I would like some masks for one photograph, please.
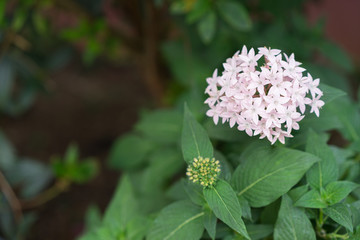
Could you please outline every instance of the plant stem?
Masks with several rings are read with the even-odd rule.
[[[70,184],[70,182],[66,180],[58,180],[53,186],[34,198],[29,200],[23,200],[21,201],[21,205],[23,209],[28,209],[37,207],[51,200],[56,197],[67,189]]]
[[[12,188],[1,171],[0,172],[0,188],[7,200],[13,212],[15,220],[18,222],[19,222],[22,220],[23,216],[22,211],[22,207],[19,200],[18,199]]]

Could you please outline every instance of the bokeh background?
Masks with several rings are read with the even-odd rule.
[[[358,95],[360,56],[360,14],[360,2],[356,0],[337,1],[333,0],[274,0],[168,0],[1,0],[0,8],[0,169],[6,180],[0,179],[2,192],[0,204],[0,239],[26,239],[35,240],[48,239],[55,240],[74,239],[83,232],[85,215],[89,206],[96,205],[103,211],[109,202],[121,173],[111,163],[111,156],[117,139],[131,130],[141,116],[145,116],[150,109],[170,107],[188,101],[191,107],[199,112],[203,111],[205,78],[211,75],[213,70],[244,45],[251,47],[267,46],[280,49],[289,54],[294,52],[296,57],[312,74],[331,86],[344,90],[355,100]],[[4,181],[8,183],[24,208],[19,217],[9,202]],[[62,157],[71,144],[76,144],[80,155],[73,158],[69,155]],[[331,141],[341,144],[344,140],[334,133]]]

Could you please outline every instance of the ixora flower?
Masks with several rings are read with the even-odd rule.
[[[283,58],[280,50],[267,48],[266,47],[260,48],[257,55],[253,48],[248,51],[245,45],[240,52],[236,52],[232,58],[228,58],[223,65],[224,70],[219,77],[217,69],[214,71],[213,76],[207,79],[208,86],[204,92],[209,95],[205,102],[210,108],[207,112],[207,116],[212,117],[216,125],[221,118],[223,123],[229,122],[231,128],[237,124],[237,128],[241,131],[245,131],[250,136],[259,135],[261,139],[266,137],[273,145],[278,140],[284,144],[285,142],[285,137],[292,137],[291,133],[292,129],[298,130],[299,126],[298,122],[302,120],[306,109],[306,105],[311,106],[310,113],[314,112],[319,117],[319,110],[325,103],[320,99],[323,94],[318,87],[319,83],[319,79],[313,79],[309,73],[306,75],[303,74],[306,69],[300,67],[301,63],[295,60],[294,54],[287,56],[285,53]],[[263,57],[264,66],[259,66],[258,61]]]
[[[200,157],[196,158],[194,158],[193,162],[188,166],[186,175],[190,178],[188,179],[194,182],[194,183],[198,183],[204,187],[206,187],[213,186],[216,182],[220,173],[220,164],[218,160]]]

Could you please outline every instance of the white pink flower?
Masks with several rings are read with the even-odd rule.
[[[310,74],[304,75],[305,68],[300,67],[301,63],[296,61],[294,54],[281,56],[281,50],[266,48],[259,48],[257,55],[252,47],[248,52],[245,45],[241,52],[237,52],[223,64],[224,70],[220,76],[216,68],[212,77],[206,79],[208,84],[205,93],[210,96],[205,102],[210,108],[207,112],[208,116],[213,118],[215,125],[221,119],[222,122],[229,122],[231,127],[237,124],[237,128],[241,131],[245,131],[249,136],[258,135],[262,138],[266,138],[273,144],[278,140],[283,144],[286,137],[292,137],[291,133],[292,129],[298,130],[299,126],[298,122],[302,120],[306,109],[306,105],[311,106],[310,113],[314,112],[319,117],[319,110],[325,103],[320,99],[323,94],[318,87],[319,83],[319,79],[314,80]],[[258,62],[263,56],[265,64],[260,67]]]

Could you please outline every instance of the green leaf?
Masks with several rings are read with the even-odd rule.
[[[350,234],[349,238],[347,239],[350,240],[356,240],[360,239],[360,227],[359,225],[356,229],[355,233]]]
[[[242,196],[238,196],[238,200],[242,209],[242,213],[243,217],[251,221],[252,221],[252,217],[251,208],[248,201]]]
[[[200,156],[204,158],[208,157],[209,158],[213,158],[213,148],[209,138],[206,132],[202,126],[197,122],[191,113],[186,103],[184,109],[184,117],[182,134],[181,139],[183,155],[186,162],[189,164],[196,158]]]
[[[73,144],[70,144],[67,149],[64,157],[64,161],[68,164],[73,164],[77,162],[78,162],[79,158],[79,151],[77,145]]]
[[[274,232],[274,240],[304,239],[309,240],[316,240],[316,236],[314,230],[310,221],[303,210],[292,205],[292,200],[286,194],[282,198],[281,205],[277,221],[276,222]]]
[[[213,121],[213,120],[209,118],[205,121],[204,126],[208,133],[210,138],[213,139],[230,142],[234,142],[246,139],[246,135],[239,131],[234,127],[235,128],[230,128],[228,124],[227,123],[223,124],[219,123],[216,126]]]
[[[208,43],[210,43],[213,38],[215,34],[216,26],[216,16],[214,12],[213,11],[209,11],[199,22],[197,26],[198,27],[198,31],[203,42],[207,44]]]
[[[355,182],[343,181],[336,181],[328,184],[325,188],[325,190],[322,195],[324,200],[330,205],[336,204],[345,198],[355,189],[359,187],[359,184],[353,183]]]
[[[323,96],[321,98],[325,103],[326,104],[330,102],[339,97],[347,95],[345,94],[347,93],[337,88],[332,87],[328,85],[321,83],[319,87],[323,92]]]
[[[262,211],[260,215],[260,222],[264,224],[268,224],[275,225],[280,207],[281,203],[281,199],[280,198],[266,206],[265,207]]]
[[[251,20],[246,9],[245,8],[241,3],[234,1],[222,1],[218,3],[218,9],[222,18],[230,25],[235,29],[243,31],[250,30],[252,26]]]
[[[303,152],[282,147],[282,148],[269,149],[268,147],[263,147],[257,149],[248,156],[245,162],[236,169],[233,175],[233,181],[239,193],[237,194],[244,196],[249,202],[251,207],[260,207],[265,206],[274,201],[288,191],[302,178],[305,173],[313,164],[319,160],[316,156]]]
[[[331,149],[321,138],[317,133],[310,129],[308,133],[308,138],[306,146],[306,151],[313,154],[321,159],[321,161],[317,162],[307,173],[306,177],[309,184],[316,189],[320,189],[324,187],[329,183],[337,180],[338,176],[338,167],[333,153]]]
[[[308,191],[308,185],[302,185],[304,186],[297,187],[288,192],[288,194],[291,198],[293,202],[295,202]]]
[[[126,239],[135,240],[141,240],[145,239],[145,235],[146,235],[148,231],[151,226],[152,221],[151,220],[143,216],[140,216],[133,219],[128,223],[126,231]]]
[[[187,15],[186,17],[186,21],[190,24],[191,24],[198,20],[207,13],[211,11],[211,1],[209,0],[196,0],[198,1],[194,1],[190,11]]]
[[[213,211],[217,218],[221,220],[230,227],[236,231],[240,234],[248,239],[250,239],[248,234],[244,223],[241,217],[242,215],[242,210],[235,192],[229,184],[225,181],[220,179],[214,187],[210,188],[204,188],[204,194],[205,198],[210,207]]]
[[[199,207],[187,201],[180,201],[172,204],[168,206],[163,209],[155,220],[151,229],[146,239],[149,240],[176,240],[180,239],[195,240],[199,240],[201,237],[204,229],[203,222],[203,218],[204,214]]]
[[[135,126],[135,129],[138,131],[148,139],[164,144],[173,143],[177,143],[181,133],[181,127],[182,117],[181,113],[175,110],[158,110],[145,114]]]
[[[203,206],[205,202],[205,199],[203,195],[203,187],[198,184],[192,182],[186,179],[183,179],[182,183],[185,191],[188,196],[193,203],[200,206]]]
[[[100,209],[96,206],[94,205],[90,205],[86,212],[85,217],[85,228],[87,232],[90,231],[94,230],[100,226],[102,221],[101,213]]]
[[[215,239],[216,233],[216,227],[217,219],[213,212],[208,208],[205,209],[204,222],[204,226],[208,233],[211,239]]]
[[[326,208],[327,206],[327,204],[323,199],[320,194],[318,190],[314,189],[313,189],[306,193],[302,196],[295,202],[295,206],[303,207],[308,208]]]
[[[273,231],[274,230],[274,226],[273,225],[265,224],[249,224],[247,225],[246,226],[251,240],[258,240],[263,239],[270,235]]]
[[[353,232],[353,230],[352,219],[350,210],[347,204],[343,203],[340,203],[336,204],[327,208],[323,209],[324,213],[330,217],[333,220],[339,224],[343,226],[350,231]]]
[[[22,198],[30,198],[34,197],[47,187],[50,183],[53,178],[53,174],[50,167],[47,165],[38,161],[33,160],[28,158],[23,158],[16,162],[16,163],[13,167],[6,172],[8,179],[11,183],[13,185],[21,186],[20,190],[20,194]]]
[[[221,178],[227,181],[229,181],[231,180],[231,176],[233,171],[233,169],[230,163],[227,161],[225,156],[220,152],[215,150],[214,153],[214,158],[220,162],[220,168],[221,170],[219,178]]]
[[[148,154],[154,147],[154,143],[148,139],[138,136],[134,134],[129,134],[118,138],[112,147],[109,155],[108,162],[110,167],[116,169],[120,169],[131,170],[139,167],[145,161]]]
[[[104,214],[103,223],[108,228],[116,232],[120,232],[125,231],[127,224],[133,219],[139,215],[138,205],[137,200],[133,192],[133,188],[127,175],[122,177],[122,178],[117,188],[113,197]]]
[[[210,75],[209,66],[203,59],[200,59],[198,54],[193,52],[193,49],[189,51],[189,50],[182,42],[178,41],[171,40],[162,44],[162,52],[170,70],[171,70],[172,75],[177,82],[183,86],[187,86],[193,90],[198,83],[204,83],[203,79],[204,79]],[[199,97],[200,88],[193,97]],[[183,101],[180,103],[183,104]]]
[[[0,4],[0,24],[4,23],[5,22],[4,19],[5,14],[6,10],[6,1],[1,1]]]
[[[328,41],[324,41],[323,43],[319,45],[319,49],[324,56],[328,58],[339,66],[346,70],[347,71],[351,71],[355,68],[354,67],[352,63],[351,60],[344,50],[339,47],[338,45]]]

